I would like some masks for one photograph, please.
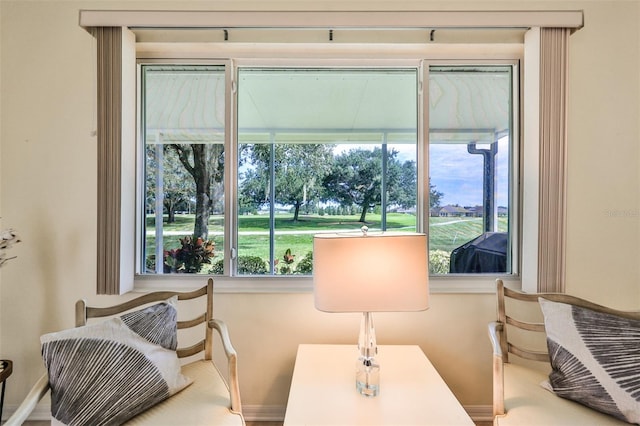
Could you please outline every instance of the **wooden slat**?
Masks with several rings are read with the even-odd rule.
[[[508,347],[509,352],[522,358],[536,361],[549,362],[550,358],[548,353],[544,352],[527,350],[517,346],[510,343],[509,342]]]
[[[177,326],[178,329],[181,329],[190,328],[206,322],[206,315],[204,312],[203,314],[199,316],[196,318],[190,320],[178,321]]]
[[[176,351],[178,357],[181,358],[191,356],[203,351],[205,348],[205,341],[203,340],[191,346],[182,348],[178,348]]]
[[[208,322],[214,320],[213,309],[213,284],[214,286],[213,278],[209,278],[206,286],[207,292],[206,310],[205,319]],[[211,360],[213,356],[213,330],[208,324],[205,328],[205,338],[204,359]]]
[[[114,316],[148,304],[164,301],[172,297],[177,295],[179,301],[191,300],[199,297],[208,296],[207,309],[212,310],[213,286],[213,280],[210,278],[206,286],[203,286],[195,290],[187,292],[167,291],[154,292],[145,294],[130,300],[113,306],[105,307],[93,307],[87,306],[86,300],[79,300],[76,304],[76,326],[81,326],[86,325],[88,318],[98,318]],[[184,357],[193,355],[205,350],[207,346],[205,339],[212,340],[211,328],[205,327],[205,338],[201,341],[191,346],[177,349],[178,357]],[[208,322],[208,312],[204,312],[193,319],[181,320],[177,322],[177,329],[186,329]],[[211,357],[207,358],[205,353],[205,359],[211,359]]]
[[[508,349],[507,344],[508,340],[506,327],[502,326],[507,323],[506,322],[505,290],[505,288],[502,280],[498,279],[497,282],[497,309],[498,321],[501,325],[499,332],[499,340],[501,348],[502,355],[504,359],[504,362],[508,362]]]
[[[545,327],[543,323],[536,323],[521,321],[513,318],[507,315],[506,323],[514,326],[520,329],[529,331],[538,332],[545,332]]]
[[[86,318],[96,318],[115,315],[141,306],[147,304],[166,300],[176,295],[178,296],[178,300],[188,300],[203,296],[207,294],[207,287],[205,286],[191,292],[183,292],[167,291],[148,293],[120,304],[108,307],[86,307]]]
[[[503,286],[504,294],[505,297],[514,299],[516,300],[532,302],[538,302],[539,293],[525,293],[508,288]],[[550,293],[546,293],[547,295]]]
[[[508,362],[508,354],[510,353],[526,359],[545,362],[549,362],[549,355],[545,352],[529,350],[513,344],[508,338],[505,327],[502,324],[508,324],[516,328],[532,332],[545,333],[545,328],[544,323],[524,321],[516,318],[518,311],[512,307],[507,315],[506,299],[511,299],[529,303],[533,303],[539,306],[539,298],[543,298],[551,301],[569,304],[593,310],[598,312],[611,314],[631,319],[640,319],[640,312],[636,311],[622,311],[606,307],[575,296],[559,293],[525,293],[505,287],[501,280],[497,280],[498,324],[502,325],[496,328],[497,332],[498,330],[501,346],[505,343],[506,347],[502,347],[502,355],[504,362]]]

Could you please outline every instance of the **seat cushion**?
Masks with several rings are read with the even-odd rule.
[[[540,384],[548,379],[548,373],[532,368],[510,363],[504,365],[504,393],[505,415],[495,417],[494,425],[509,426],[507,425],[522,426],[542,425],[549,426],[559,425],[566,426],[573,426],[577,425],[588,426],[629,425],[627,423],[582,405],[576,402],[562,398],[543,388]]]
[[[241,414],[232,412],[228,387],[217,368],[210,360],[201,360],[182,366],[182,374],[194,380],[192,384],[175,395],[146,411],[131,419],[126,425],[202,425],[206,424],[213,425],[244,425],[244,420]]]

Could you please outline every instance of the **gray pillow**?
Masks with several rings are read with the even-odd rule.
[[[177,312],[176,308],[177,300],[177,296],[174,296],[165,302],[153,305],[144,309],[124,314],[120,318],[132,331],[151,342],[159,345],[167,349],[176,351],[177,345]]]
[[[539,300],[542,308],[552,369],[549,378],[550,385],[557,395],[577,402],[631,423],[640,423],[640,320],[633,320],[568,304],[554,302],[541,298]]]
[[[171,346],[175,340],[176,326],[175,301],[168,301],[134,313],[85,326],[48,334],[41,336],[42,354],[48,374],[51,391],[51,415],[59,422],[70,425],[115,425],[120,424],[174,394],[192,382],[180,373],[180,364],[175,351],[153,342],[161,342],[165,345]],[[163,322],[167,325],[166,330],[161,326]]]

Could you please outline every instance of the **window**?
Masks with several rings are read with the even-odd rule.
[[[238,72],[237,179],[236,205],[237,245],[233,247],[236,275],[312,274],[312,234],[319,232],[359,229],[365,223],[372,230],[416,230],[416,183],[418,69],[322,69],[290,68],[240,68]],[[182,65],[145,65],[141,66],[144,155],[144,244],[142,248],[145,274],[182,273],[226,274],[224,258],[224,207],[224,67]]]
[[[488,14],[481,12],[356,12],[352,13],[312,12],[280,12],[267,18],[252,12],[209,13],[178,11],[80,11],[80,25],[96,36],[98,65],[98,293],[123,292],[133,288],[133,271],[143,271],[134,249],[146,244],[132,240],[133,228],[144,229],[143,224],[132,221],[131,193],[138,192],[137,200],[144,200],[143,191],[131,185],[134,176],[142,172],[132,167],[131,138],[135,133],[132,107],[135,103],[135,79],[131,79],[132,58],[176,58],[176,62],[193,57],[192,65],[208,62],[212,58],[226,58],[225,137],[224,151],[228,167],[224,168],[225,209],[233,209],[237,200],[236,189],[238,168],[236,162],[237,136],[233,113],[231,92],[236,93],[236,64],[249,61],[254,51],[261,67],[272,58],[276,65],[304,58],[302,62],[319,63],[331,58],[343,66],[353,58],[361,68],[376,68],[396,60],[417,68],[415,58],[443,60],[453,51],[454,63],[467,58],[481,59],[465,65],[475,67],[516,58],[524,64],[523,70],[512,75],[514,85],[512,106],[515,116],[523,117],[524,131],[511,124],[510,153],[512,165],[524,160],[528,165],[520,171],[510,170],[511,175],[518,174],[518,186],[510,186],[508,231],[511,244],[512,272],[521,276],[523,288],[534,288],[562,281],[564,244],[564,154],[566,143],[566,92],[568,35],[584,25],[581,11],[506,11]],[[427,229],[429,200],[423,195],[429,193],[429,150],[424,143],[430,140],[423,125],[429,122],[429,104],[423,95],[418,104],[417,229]],[[227,30],[223,29],[228,22],[235,22],[235,30],[256,34],[276,28],[275,37],[260,38],[261,43],[249,43],[246,37],[238,37],[239,44],[227,44]],[[236,247],[237,228],[236,211],[226,211],[224,222],[224,247]],[[299,29],[294,44],[288,32],[304,23],[320,30],[309,32]],[[334,30],[328,30],[330,44],[322,38],[322,28],[337,28],[340,42],[334,43]],[[385,38],[368,40],[369,36],[378,34],[382,28]],[[525,84],[518,88],[518,76],[527,74]],[[238,255],[229,249],[225,265]],[[206,30],[190,32],[195,21]],[[144,32],[164,35],[151,41]],[[225,266],[225,273],[235,274],[237,268]],[[420,81],[418,93],[424,95],[425,85]],[[169,27],[182,27],[184,31],[165,31]],[[377,32],[361,30],[376,26]],[[421,72],[427,81],[429,69]],[[522,146],[515,136],[524,136]],[[237,62],[230,53],[239,52]],[[526,103],[518,102],[519,96],[526,98]],[[520,208],[523,214],[517,214],[513,206]],[[167,273],[148,276],[172,276]]]
[[[141,67],[143,124],[141,133],[144,146],[144,200],[140,200],[144,236],[141,250],[143,257],[143,273],[215,273],[215,264],[211,261],[216,249],[224,246],[224,184],[225,98],[225,66],[163,66],[145,65]]]
[[[372,230],[419,230],[419,214],[428,216],[430,243],[430,268],[432,275],[456,273],[510,273],[510,188],[514,169],[511,164],[513,66],[497,65],[429,66],[429,164],[418,158],[418,126],[427,126],[419,117],[421,67],[237,67],[237,124],[234,136],[237,162],[232,209],[225,208],[225,66],[142,64],[145,178],[143,258],[144,274],[196,273],[240,276],[312,274],[312,246],[314,233],[357,230],[363,225]],[[418,169],[429,175],[429,194],[418,194]],[[225,250],[224,226],[234,227],[235,241]],[[429,212],[422,212],[417,208],[422,198],[428,198]],[[224,219],[227,210],[238,212],[233,218]],[[225,262],[225,253],[235,253],[230,262]]]
[[[429,204],[429,236],[430,268],[432,274],[467,273],[508,273],[512,272],[511,259],[510,217],[512,213],[511,190],[514,173],[514,162],[511,154],[514,137],[512,126],[514,108],[512,104],[514,66],[484,65],[480,66],[431,66],[429,74],[429,181],[431,190]]]
[[[372,230],[400,229],[416,230],[417,69],[369,69],[241,68],[238,73],[238,139],[239,143],[238,200],[238,274],[312,274],[313,235],[317,232],[358,230],[364,223]]]

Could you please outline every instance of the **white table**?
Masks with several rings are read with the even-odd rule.
[[[358,351],[355,345],[299,345],[284,422],[284,426],[321,425],[439,425],[475,425],[427,358],[418,346],[379,346],[377,359],[380,365],[380,394],[376,397],[366,397],[359,394],[355,387],[355,369]]]

